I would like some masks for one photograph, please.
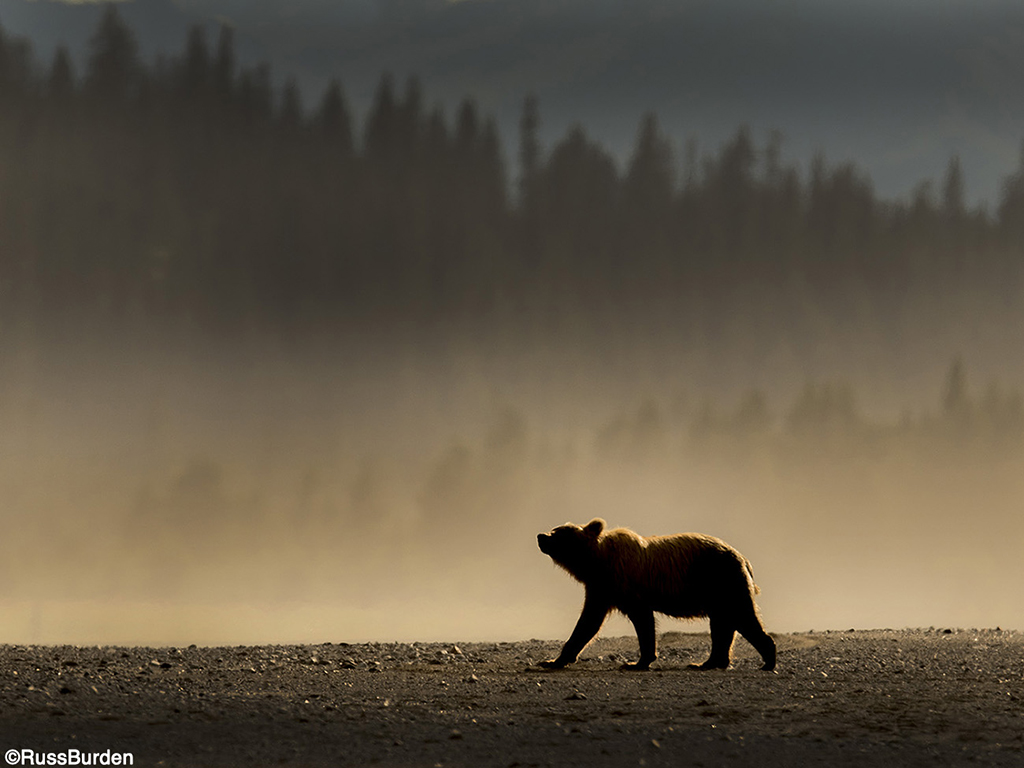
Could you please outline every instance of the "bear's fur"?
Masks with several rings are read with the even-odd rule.
[[[605,521],[596,518],[584,527],[569,523],[538,535],[539,548],[585,587],[585,602],[576,627],[557,658],[541,663],[547,668],[560,668],[572,663],[600,629],[608,613],[616,609],[629,618],[637,632],[641,659],[626,668],[647,669],[656,657],[655,612],[679,618],[710,618],[712,653],[699,669],[728,668],[735,632],[742,634],[763,657],[763,670],[774,670],[776,659],[776,643],[764,630],[753,595],[759,591],[753,580],[751,565],[739,552],[715,537],[692,533],[665,536],[643,537],[624,527],[605,531]]]

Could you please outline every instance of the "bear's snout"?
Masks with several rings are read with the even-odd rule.
[[[547,553],[546,545],[550,537],[550,533],[539,533],[537,536],[538,541],[538,545],[542,552]]]

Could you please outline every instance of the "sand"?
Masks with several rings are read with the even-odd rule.
[[[0,750],[33,750],[33,759],[107,759],[130,752],[134,765],[193,766],[711,766],[870,765],[899,766],[974,765],[1024,766],[1024,635],[1013,631],[941,629],[822,632],[776,635],[780,653],[777,673],[762,672],[754,649],[737,639],[730,670],[701,672],[685,668],[705,658],[711,644],[707,635],[670,632],[660,637],[659,659],[649,672],[621,671],[621,662],[636,658],[636,638],[600,638],[585,650],[579,663],[561,671],[543,671],[535,664],[558,653],[560,641],[447,644],[332,644],[293,646],[160,648],[0,646]]]

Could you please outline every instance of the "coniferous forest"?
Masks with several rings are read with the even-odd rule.
[[[939,183],[923,182],[909,201],[882,201],[855,165],[831,165],[819,155],[805,171],[783,161],[779,135],[759,144],[745,127],[714,153],[699,152],[693,141],[677,157],[653,114],[642,119],[631,158],[624,169],[578,125],[550,148],[539,145],[540,105],[525,97],[516,158],[506,158],[496,125],[469,97],[450,114],[427,103],[419,81],[397,82],[384,74],[363,125],[352,117],[341,82],[333,81],[317,104],[305,105],[294,79],[275,89],[269,67],[239,68],[228,26],[212,41],[196,26],[177,57],[142,62],[132,32],[110,4],[93,36],[83,73],[61,49],[48,64],[37,61],[28,41],[0,35],[0,322],[3,326],[62,327],[99,332],[120,328],[192,328],[211,334],[263,330],[298,338],[311,329],[366,328],[395,324],[551,329],[567,325],[603,334],[628,322],[698,325],[711,336],[753,289],[783,328],[822,315],[841,325],[868,316],[879,322],[899,322],[908,296],[926,295],[934,306],[967,294],[1006,304],[1020,303],[1024,249],[1024,170],[1009,172],[994,211],[972,210],[965,206],[962,169],[954,156]]]

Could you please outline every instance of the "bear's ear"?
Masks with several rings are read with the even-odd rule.
[[[605,527],[605,521],[600,518],[595,518],[583,528],[584,533],[595,538],[599,536]]]

